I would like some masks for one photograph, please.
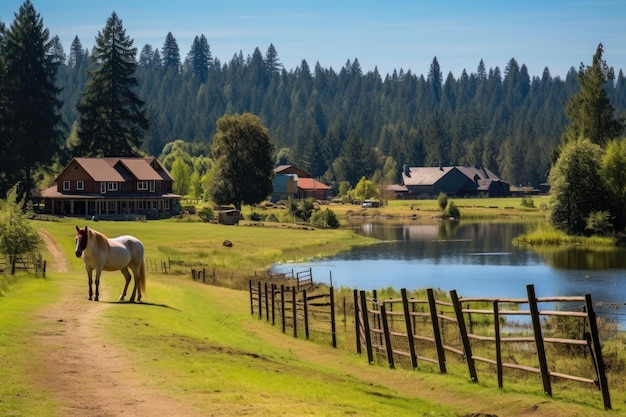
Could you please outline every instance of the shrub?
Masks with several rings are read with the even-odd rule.
[[[449,200],[445,209],[443,213],[443,217],[451,217],[456,219],[460,218],[460,212],[458,208],[453,201]]]
[[[265,221],[270,222],[279,222],[279,219],[277,217],[274,213],[270,213],[266,218]]]
[[[336,215],[333,211],[327,208],[316,212],[311,216],[311,222],[315,227],[322,228],[326,228],[335,229],[339,227],[339,221]]]
[[[446,208],[448,204],[448,197],[445,192],[440,192],[439,196],[438,197],[438,206],[441,211],[444,211]]]
[[[532,198],[528,197],[530,198],[522,198],[521,203],[521,207],[526,208],[535,208],[534,202]]]
[[[208,207],[203,207],[198,213],[198,215],[202,221],[203,222],[210,222],[214,220],[214,212],[212,208]]]
[[[606,236],[610,235],[613,229],[613,225],[611,221],[612,217],[610,213],[606,211],[592,211],[587,218],[586,230],[588,230],[593,234],[601,236]]]

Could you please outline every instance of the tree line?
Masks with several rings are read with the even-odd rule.
[[[0,191],[7,190],[20,179],[26,192],[49,182],[72,156],[121,156],[146,154],[160,157],[173,172],[180,192],[198,191],[219,179],[216,152],[225,147],[214,143],[219,136],[219,120],[228,115],[252,113],[253,128],[271,140],[271,147],[263,143],[263,153],[270,149],[273,164],[295,164],[331,185],[348,184],[353,188],[365,177],[377,184],[398,182],[401,166],[471,165],[489,167],[510,184],[534,186],[545,182],[565,145],[583,135],[602,146],[624,134],[620,116],[626,108],[626,79],[621,69],[616,73],[604,63],[595,85],[585,85],[585,66],[572,67],[564,79],[552,76],[546,66],[541,76],[531,76],[526,66],[511,58],[502,71],[497,67],[488,69],[481,59],[475,72],[464,71],[457,79],[450,73],[444,78],[438,59],[434,57],[425,76],[400,69],[383,76],[376,70],[363,72],[356,57],[338,70],[309,65],[305,58],[294,70],[284,68],[272,43],[263,54],[258,47],[247,57],[241,51],[224,63],[212,55],[206,36],[198,34],[184,60],[173,33],[167,33],[161,48],[144,44],[139,53],[114,11],[89,52],[75,36],[67,55],[57,36],[51,37],[30,0],[25,0],[9,28],[0,22],[0,129],[5,145],[0,150],[0,160],[4,169],[0,175]],[[602,95],[603,116],[615,119],[614,125],[604,125],[605,135],[600,144],[587,127],[589,93]]]

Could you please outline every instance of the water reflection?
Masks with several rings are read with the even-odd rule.
[[[600,307],[598,313],[617,321],[624,327],[626,320],[626,255],[625,249],[605,248],[599,250],[579,247],[522,247],[512,244],[514,238],[536,226],[536,223],[452,222],[398,224],[368,221],[351,224],[356,232],[380,239],[382,243],[359,248],[331,257],[298,264],[274,265],[272,270],[279,272],[312,268],[315,281],[329,283],[331,275],[334,286],[369,290],[389,287],[399,289],[439,288],[445,291],[457,290],[460,296],[505,297],[526,297],[526,285],[534,284],[538,296],[562,296],[592,294],[593,299]]]
[[[562,269],[595,270],[618,269],[626,269],[626,251],[622,248],[595,248],[573,247],[557,247],[551,246],[545,247],[541,246],[532,248],[546,263],[555,268]]]

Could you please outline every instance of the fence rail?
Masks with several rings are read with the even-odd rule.
[[[291,283],[296,285],[288,286],[284,283],[278,283],[265,280],[249,280],[250,307],[252,315],[258,314],[259,319],[263,319],[264,314],[267,321],[274,325],[279,321],[284,334],[291,328],[294,338],[298,337],[299,329],[303,329],[305,339],[309,340],[311,332],[330,334],[332,347],[337,347],[334,291],[333,287],[329,287],[328,292],[307,293],[307,289],[314,289],[312,281],[308,284],[299,281],[296,274],[296,282]],[[274,277],[280,281],[291,282],[291,277]]]
[[[47,264],[47,261],[43,259],[41,253],[34,253],[23,255],[0,257],[0,273],[9,272],[12,276],[18,271],[31,271],[38,275],[40,274],[45,277]]]
[[[452,302],[436,300],[433,289],[427,289],[427,300],[408,299],[405,288],[401,290],[402,300],[377,300],[375,292],[373,298],[367,298],[364,291],[354,290],[356,339],[358,354],[365,348],[369,363],[373,362],[375,353],[385,355],[390,368],[394,368],[396,357],[408,358],[414,370],[420,361],[436,364],[442,374],[446,374],[446,352],[450,352],[466,364],[472,381],[478,382],[476,361],[495,366],[499,389],[503,387],[504,368],[541,375],[544,392],[552,397],[551,378],[559,378],[595,385],[601,390],[605,409],[612,409],[595,313],[590,295],[575,297],[536,297],[533,285],[527,285],[528,299],[461,298],[452,290],[450,294]],[[591,359],[588,365],[594,374],[595,380],[585,375],[573,375],[562,372],[550,371],[546,350],[549,345],[555,345],[588,350]],[[544,332],[550,333],[548,326],[550,318],[557,321],[555,327],[565,318],[584,321],[580,339],[570,335],[555,337],[545,336]],[[531,344],[535,351],[535,358],[539,365],[506,362],[502,347],[515,343],[522,344],[526,352]],[[530,335],[506,334],[506,315],[527,316],[531,318]],[[539,303],[583,303],[583,311],[565,311],[539,310]],[[469,307],[473,304],[491,304],[492,309]],[[476,315],[487,316],[487,321],[482,317],[480,326],[474,323]],[[492,355],[481,356],[472,352],[478,348]],[[491,334],[476,333],[479,329],[483,331],[490,329],[486,322],[492,323]],[[528,305],[528,310],[511,308],[520,305]],[[509,309],[500,309],[503,304]],[[547,319],[542,327],[542,318]],[[484,348],[485,342],[491,345]]]

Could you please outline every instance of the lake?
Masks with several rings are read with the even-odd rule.
[[[592,250],[576,247],[538,248],[520,247],[513,244],[513,239],[536,225],[536,223],[452,222],[395,224],[383,221],[358,221],[349,225],[358,233],[381,239],[381,243],[359,248],[330,257],[300,263],[274,264],[272,272],[300,271],[311,267],[314,280],[338,287],[345,287],[362,290],[370,290],[390,287],[398,290],[404,287],[408,290],[430,288],[448,291],[456,289],[460,297],[527,298],[526,286],[533,283],[537,297],[591,294],[598,314],[605,318],[617,321],[623,329],[626,324],[626,248],[607,248],[600,250]]]

